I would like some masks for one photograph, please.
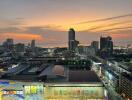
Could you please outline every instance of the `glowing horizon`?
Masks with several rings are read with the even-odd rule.
[[[0,1],[0,33],[1,35],[0,40],[1,44],[6,38],[12,38],[17,42],[22,42],[26,43],[31,40],[34,39],[36,40],[38,45],[46,47],[52,47],[67,46],[67,41],[68,33],[67,33],[70,27],[74,28],[76,32],[76,37],[81,43],[82,44],[90,44],[91,41],[95,40],[99,40],[99,38],[102,34],[107,35],[109,35],[113,37],[114,43],[116,45],[124,45],[131,44],[132,42],[131,37],[132,39],[132,10],[131,12],[132,6],[132,1],[128,0],[116,0],[118,1],[112,0],[101,0],[103,1],[95,0],[68,0],[64,1],[60,0],[36,0],[27,0],[3,0],[5,1]]]

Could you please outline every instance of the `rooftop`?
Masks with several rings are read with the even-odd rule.
[[[102,83],[101,82],[99,78],[95,73],[96,72],[89,70],[85,70],[87,69],[83,70],[69,69],[70,68],[66,66],[68,65],[61,65],[47,64],[44,64],[40,65],[32,65],[34,66],[30,65],[20,65],[17,67],[10,70],[6,73],[7,75],[7,76],[4,76],[8,79],[25,80],[37,81],[39,80],[40,82],[40,80],[45,82],[54,83],[58,83],[56,82],[63,83],[63,82],[70,83],[77,83],[75,82],[84,83],[94,83],[98,82]],[[9,78],[8,76],[8,73],[9,74]],[[81,64],[80,67],[82,67]]]
[[[96,75],[94,71],[90,71],[84,70],[85,71],[81,70],[82,71],[79,70],[77,71],[69,71],[69,82],[101,82],[101,81],[97,75]]]

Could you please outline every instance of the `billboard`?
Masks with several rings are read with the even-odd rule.
[[[26,85],[28,86],[24,86],[24,93],[27,94],[32,94],[43,93],[44,90],[42,89],[44,89],[43,86],[44,85]]]
[[[44,92],[43,88],[44,89],[42,84],[40,85],[28,85],[24,86],[24,93],[25,99],[23,100],[45,100],[43,99],[44,97],[43,96]]]
[[[1,100],[24,100],[24,97],[23,90],[2,90],[2,93]]]
[[[74,98],[78,98],[79,100],[88,99],[103,99],[105,98],[104,93],[104,87],[102,86],[103,87],[99,86],[94,86],[96,87],[92,86],[81,86],[77,85],[79,86],[45,86],[44,89],[44,96],[46,100],[51,99],[57,98],[61,98],[65,99],[64,98],[69,100],[73,100]]]

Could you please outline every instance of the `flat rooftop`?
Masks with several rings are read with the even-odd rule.
[[[78,70],[76,71],[70,70],[69,73],[69,82],[91,82],[89,83],[94,82],[101,82],[101,81],[97,75],[96,75],[94,71],[90,71],[84,70],[85,71],[81,70],[82,71]]]
[[[43,75],[46,75],[47,73],[47,78],[46,82],[56,83],[60,82],[59,83],[67,82],[65,83],[101,83],[101,80],[100,79],[94,71],[88,70],[71,70],[67,68],[64,67],[66,66],[62,66],[56,65],[55,66],[52,71],[48,72],[49,70],[43,73]],[[56,76],[54,77],[49,77],[51,76]],[[55,72],[53,75],[54,70]],[[56,66],[57,68],[57,69],[55,68]],[[53,74],[50,74],[51,73]]]

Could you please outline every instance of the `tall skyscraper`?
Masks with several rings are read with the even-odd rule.
[[[69,28],[69,42],[71,40],[75,40],[75,31],[72,27],[70,30]]]
[[[68,39],[69,46],[69,50],[74,51],[75,51],[76,48],[79,43],[79,42],[75,40],[75,31],[72,27],[70,30],[69,28],[69,41]]]
[[[102,53],[106,53],[109,57],[112,53],[113,55],[113,42],[111,37],[109,36],[107,37],[100,37],[100,50]]]

